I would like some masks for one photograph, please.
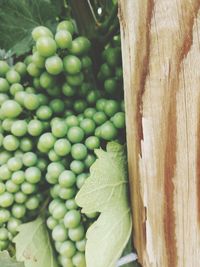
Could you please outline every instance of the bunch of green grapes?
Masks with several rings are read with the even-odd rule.
[[[118,140],[124,141],[125,120],[124,105],[122,98],[122,74],[120,44],[119,38],[115,37],[112,42],[105,49],[102,56],[105,63],[101,66],[98,77],[104,85],[102,90],[98,90],[93,82],[92,63],[89,53],[91,44],[86,37],[78,36],[72,21],[64,21],[59,23],[55,33],[51,32],[47,27],[41,26],[35,28],[32,33],[35,44],[30,55],[25,58],[23,62],[18,62],[11,67],[4,61],[0,61],[0,228],[0,250],[6,249],[16,234],[19,225],[36,215],[47,191],[51,199],[48,206],[47,219],[47,225],[51,234],[55,249],[58,254],[59,262],[62,267],[85,267],[85,255],[86,231],[90,225],[99,214],[82,214],[75,201],[76,195],[90,174],[90,168],[96,159],[94,150],[105,146],[107,141]]]
[[[102,53],[102,64],[99,71],[98,76],[101,86],[102,86],[107,94],[107,96],[116,97],[119,99],[123,99],[123,72],[122,67],[121,50],[121,46],[120,37],[121,36],[118,35],[114,36],[111,42],[105,46],[105,48]]]

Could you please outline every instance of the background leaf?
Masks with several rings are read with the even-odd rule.
[[[8,252],[9,251],[1,251],[0,254],[0,266],[3,267],[24,267],[24,264],[21,262],[17,262],[15,259],[11,258]]]
[[[76,198],[78,205],[82,207],[82,212],[86,213],[97,212],[102,212],[96,222],[91,225],[87,232],[86,255],[86,259],[87,267],[115,267],[117,261],[121,255],[130,237],[132,228],[132,224],[129,203],[128,205],[127,178],[127,165],[124,147],[115,142],[112,142],[107,144],[107,151],[100,149],[96,150],[95,152],[98,158],[92,166],[90,170],[91,175],[80,190]]]
[[[49,25],[51,21],[56,21],[56,17],[61,13],[62,9],[62,0],[33,0],[8,0],[6,1],[0,1],[0,41],[1,47],[8,51],[11,50],[13,54],[15,54],[18,56],[28,52],[31,48],[32,43],[31,32],[33,28],[39,25]]]
[[[19,234],[13,239],[16,244],[16,257],[18,261],[24,261],[25,267],[42,267],[46,266],[51,267],[59,267],[54,256],[53,249],[52,249],[48,233],[46,227],[45,222],[41,217],[36,220],[25,224],[20,225],[19,230]]]

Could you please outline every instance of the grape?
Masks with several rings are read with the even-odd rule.
[[[18,184],[22,184],[25,180],[25,175],[24,171],[20,170],[18,171],[13,172],[13,173],[11,178],[14,183],[18,185]]]
[[[27,132],[27,125],[26,121],[22,120],[16,120],[18,121],[14,121],[12,124],[11,129],[11,133],[16,136],[24,136]]]
[[[18,157],[13,157],[9,159],[7,163],[7,165],[9,169],[9,170],[13,171],[17,171],[21,169],[23,164],[21,159]]]
[[[28,133],[33,136],[39,136],[43,131],[43,125],[41,121],[34,119],[35,120],[31,120],[28,124]]]
[[[72,22],[67,20],[60,22],[57,27],[57,32],[61,31],[59,30],[64,30],[68,31],[72,34],[73,34],[75,29],[74,30],[74,26]]]
[[[64,70],[69,74],[76,74],[80,72],[81,70],[81,65],[82,67],[80,59],[78,57],[71,55],[66,56],[63,60]]]
[[[21,78],[18,72],[13,69],[10,69],[6,74],[6,78],[7,80],[10,84],[19,83],[21,80]]]
[[[80,126],[84,131],[86,135],[87,134],[88,135],[93,133],[95,130],[95,124],[93,120],[89,118],[85,118],[85,119],[81,121]]]
[[[58,224],[60,225],[56,225],[52,232],[52,236],[53,240],[61,242],[64,242],[67,238],[68,234],[66,229],[63,224]]]
[[[70,258],[75,255],[76,251],[76,248],[73,242],[71,241],[66,241],[64,242],[63,242],[61,246],[59,251],[61,255],[66,257],[69,258]]]
[[[1,109],[4,115],[8,118],[15,118],[20,115],[21,111],[22,113],[22,109],[21,107],[16,101],[12,100],[7,100],[2,104]]]
[[[34,110],[38,108],[39,104],[39,100],[37,96],[38,95],[36,95],[32,93],[28,94],[26,94],[24,100],[24,106],[29,110]]]
[[[3,141],[3,145],[6,150],[10,151],[14,151],[18,148],[20,143],[19,144],[19,140],[14,136],[12,135],[8,135],[4,137]]]
[[[80,143],[75,144],[73,145],[71,150],[71,154],[73,158],[73,159],[77,160],[81,160],[85,159],[85,158],[87,155],[87,149],[85,145]]]
[[[80,212],[76,210],[71,210],[67,212],[64,218],[64,224],[66,228],[70,228],[69,229],[78,227],[79,223],[80,225],[81,217]]]
[[[55,36],[55,40],[57,44],[58,47],[63,49],[66,48],[70,48],[72,44],[72,36],[70,32],[64,29],[60,29],[56,34]]]
[[[66,170],[60,174],[59,178],[59,182],[60,186],[65,187],[71,187],[75,184],[76,180],[76,176],[75,175],[72,171],[68,170]]]
[[[4,77],[7,72],[8,72],[9,68],[9,66],[7,62],[2,60],[0,60],[0,76],[3,77]]]
[[[84,136],[84,132],[81,128],[77,126],[75,126],[71,127],[68,131],[67,136],[70,142],[75,143],[81,142],[83,140]]]
[[[74,228],[70,228],[68,232],[68,234],[69,238],[73,241],[79,241],[83,239],[85,235],[85,231],[83,226],[81,225],[77,226],[79,227]]]
[[[37,50],[41,56],[47,57],[51,56],[55,54],[57,48],[56,43],[51,37],[47,36],[40,36],[42,37],[38,38],[36,44]]]
[[[69,141],[63,138],[64,139],[59,139],[55,142],[54,146],[54,150],[58,156],[65,156],[69,154],[71,150],[71,145]]]
[[[32,184],[38,183],[40,181],[41,177],[41,172],[39,168],[35,167],[30,167],[26,169],[25,173],[25,177],[28,182]]]
[[[0,92],[8,92],[9,90],[9,84],[6,79],[2,78],[0,78]]]
[[[56,75],[62,72],[63,68],[63,63],[60,57],[58,56],[54,56],[47,58],[45,62],[45,65],[47,72],[53,75]]]

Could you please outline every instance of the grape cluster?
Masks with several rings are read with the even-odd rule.
[[[94,150],[105,146],[108,141],[123,139],[125,123],[124,104],[121,97],[122,91],[117,89],[122,85],[120,48],[118,39],[114,38],[113,44],[117,47],[106,47],[103,58],[106,62],[102,64],[98,77],[104,85],[101,90],[97,90],[93,81],[92,66],[92,61],[88,53],[91,45],[87,38],[76,34],[72,21],[63,21],[58,24],[55,34],[43,26],[36,27],[32,32],[32,36],[35,43],[31,54],[26,57],[23,62],[17,62],[14,66],[10,66],[4,61],[0,61],[0,228],[0,250],[5,249],[16,234],[18,226],[37,214],[39,206],[43,202],[46,192],[50,192],[51,199],[48,206],[47,223],[56,250],[58,254],[59,262],[62,267],[85,267],[85,257],[86,231],[98,214],[82,214],[75,201],[75,196],[89,175],[90,168],[96,159]]]

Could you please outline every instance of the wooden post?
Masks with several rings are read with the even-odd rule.
[[[200,261],[200,0],[119,0],[119,15],[121,27],[126,113],[128,153],[131,195],[134,227],[133,240],[139,256],[139,260],[143,267],[200,267]]]

